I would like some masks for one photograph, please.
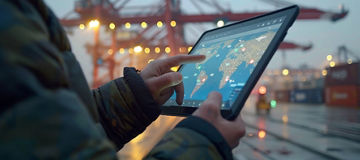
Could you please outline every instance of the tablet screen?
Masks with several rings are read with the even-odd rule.
[[[183,76],[184,90],[184,101],[183,105],[187,106],[198,107],[207,97],[211,91],[217,91],[221,93],[223,98],[222,106],[223,110],[229,108],[234,102],[242,89],[267,48],[281,26],[285,18],[284,16],[271,19],[259,23],[255,23],[244,26],[245,25],[240,26],[234,25],[220,29],[204,34],[195,47],[192,49],[191,54],[196,55],[206,55],[206,59],[199,63],[183,65],[180,70]],[[166,104],[175,105],[175,95],[173,95]]]

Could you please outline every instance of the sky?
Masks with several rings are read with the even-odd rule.
[[[325,57],[329,54],[335,55],[339,45],[345,45],[356,54],[360,57],[360,33],[358,29],[360,25],[360,12],[359,8],[360,4],[360,0],[296,0],[289,0],[287,1],[302,6],[317,8],[328,11],[334,11],[339,12],[339,5],[342,4],[350,13],[343,19],[336,22],[332,22],[326,19],[314,20],[297,20],[286,36],[285,41],[289,41],[306,45],[312,43],[314,47],[310,50],[305,52],[298,50],[285,51],[287,61],[284,63],[293,68],[297,68],[303,64],[306,64],[313,68],[322,68],[329,64]],[[81,31],[75,27],[73,33],[68,35],[74,52],[79,61],[82,66],[86,76],[89,80],[92,71],[91,58],[86,52],[84,47],[85,43],[92,43],[93,35],[90,31]],[[235,13],[241,12],[264,11],[269,11],[276,10],[278,7],[265,2],[270,0],[217,0],[221,5]],[[59,18],[64,17],[65,14],[74,9],[74,0],[44,0],[54,11]],[[274,56],[267,68],[274,69],[283,67],[282,51],[278,51]],[[182,0],[182,10],[186,13],[198,13],[197,9],[190,3],[190,0]],[[136,5],[157,4],[161,0],[150,0],[146,1],[142,0],[132,0],[129,5],[132,6]],[[217,11],[204,5],[203,7],[206,12],[211,13]],[[209,24],[204,26],[205,29],[210,29],[217,26]],[[201,33],[197,33],[192,38],[194,42]],[[102,36],[106,37],[110,36]]]

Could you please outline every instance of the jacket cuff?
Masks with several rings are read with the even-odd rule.
[[[207,121],[195,116],[192,116],[185,119],[179,123],[176,127],[177,128],[186,128],[191,129],[196,132],[204,136],[213,143],[224,159],[233,159],[233,157],[231,149],[227,142],[215,127]]]
[[[125,67],[124,70],[124,78],[126,82],[131,89],[134,94],[134,96],[136,100],[141,107],[144,112],[152,122],[153,121],[159,116],[161,111],[160,108],[159,104],[153,99],[152,95],[149,90],[141,76],[137,73],[136,69],[132,67]],[[116,80],[114,82],[118,83]]]

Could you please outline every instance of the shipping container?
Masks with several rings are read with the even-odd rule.
[[[324,88],[324,80],[323,78],[320,78],[316,79],[312,79],[300,81],[294,81],[293,83],[294,89],[309,89]]]
[[[323,93],[323,88],[315,88],[313,89],[295,89],[290,92],[290,102],[298,103],[302,103],[317,104],[322,103],[324,102]]]
[[[360,87],[358,86],[352,85],[348,85],[346,86],[336,86],[326,87],[325,92],[325,100],[327,105],[332,106],[346,106],[359,107],[360,105]]]
[[[290,91],[288,90],[278,90],[273,92],[273,97],[276,101],[281,102],[289,102],[290,95]]]
[[[328,86],[347,85],[360,85],[360,63],[353,63],[351,64],[345,64],[334,67],[331,67],[327,69],[328,71],[327,75],[325,79],[325,85]]]

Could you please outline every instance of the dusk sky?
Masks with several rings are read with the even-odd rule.
[[[296,1],[292,0],[291,2],[302,6],[318,8],[323,10],[339,12],[340,11],[339,6],[341,3],[350,13],[343,19],[336,22],[332,22],[328,19],[312,20],[300,20],[295,22],[295,23],[288,33],[285,41],[295,42],[301,44],[313,44],[313,48],[310,50],[305,52],[296,50],[286,52],[286,56],[287,62],[291,67],[296,68],[305,63],[314,68],[322,68],[327,65],[326,59],[326,55],[330,54],[334,55],[339,45],[346,45],[351,50],[359,56],[360,56],[360,31],[359,33],[360,20],[359,16],[360,12],[359,8],[360,4],[360,0],[308,0]],[[92,43],[93,35],[91,31],[82,31],[74,27],[74,33],[69,36],[73,49],[83,68],[87,78],[90,78],[92,69],[90,56],[86,52],[84,45],[86,43]],[[231,8],[231,11],[236,13],[240,12],[263,11],[271,11],[277,9],[274,5],[258,0],[218,0],[218,2],[222,2],[225,8]],[[62,17],[68,12],[74,9],[74,0],[61,0],[56,1],[52,0],[45,0],[50,7],[51,7],[60,19]],[[276,53],[268,67],[272,69],[276,68],[280,68],[282,64],[281,51]],[[191,0],[182,0],[182,10],[186,13],[199,13],[189,1]],[[159,0],[148,1],[140,0],[132,0],[129,4],[129,6],[159,3]],[[204,25],[207,30],[217,26],[210,24]],[[215,12],[211,9],[208,9],[207,12]],[[200,33],[196,33],[195,36],[200,36]],[[197,40],[194,37],[192,41]],[[205,10],[208,7],[204,6]]]

